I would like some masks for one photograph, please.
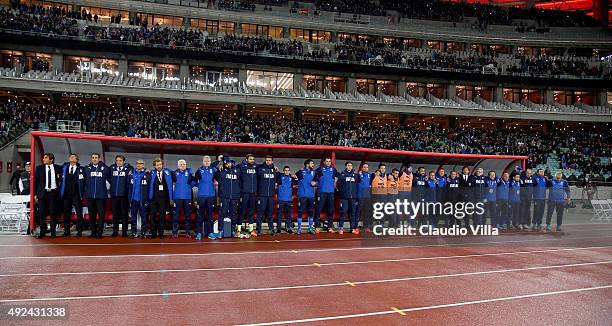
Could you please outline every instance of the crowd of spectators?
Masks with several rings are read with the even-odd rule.
[[[246,36],[227,34],[210,36],[207,31],[194,28],[188,29],[156,25],[149,27],[146,20],[138,22],[140,26],[131,26],[109,25],[105,27],[94,24],[85,26],[83,36],[89,40],[104,40],[127,41],[136,43],[162,45],[172,48],[181,47],[197,48],[212,51],[225,50],[258,53],[264,52],[272,54],[329,60],[335,59],[341,61],[359,62],[363,64],[394,65],[422,69],[460,69],[475,72],[483,71],[483,67],[489,67],[498,72],[502,71],[498,57],[471,52],[467,55],[463,52],[444,52],[436,49],[431,55],[413,52],[400,41],[384,43],[380,38],[339,38],[336,43],[325,45],[315,45],[299,40],[276,39],[268,36],[254,35]],[[91,20],[91,14],[86,12],[66,12],[62,9],[56,8],[45,9],[41,7],[31,6],[19,11],[10,11],[0,8],[0,28],[4,28],[75,36],[79,35],[77,19]],[[562,56],[536,56],[516,55],[516,64],[505,64],[505,73],[526,73],[534,75],[568,75],[607,78],[610,74],[610,67],[604,68],[603,61],[596,64],[586,59]]]
[[[302,144],[343,146],[433,152],[472,154],[499,154],[524,155],[529,157],[527,165],[532,167],[546,163],[550,154],[557,154],[562,163],[558,168],[579,169],[588,174],[603,174],[612,172],[610,164],[602,165],[599,157],[610,157],[612,135],[599,132],[558,131],[546,133],[507,128],[442,128],[433,124],[426,127],[411,125],[402,126],[376,123],[302,119],[298,120],[273,116],[244,115],[190,111],[182,113],[175,110],[152,112],[139,107],[123,108],[94,107],[82,105],[46,106],[10,102],[0,107],[0,136],[7,136],[9,132],[29,128],[39,129],[44,122],[52,131],[57,120],[76,120],[81,121],[83,131],[102,133],[108,135],[145,138],[237,142]]]

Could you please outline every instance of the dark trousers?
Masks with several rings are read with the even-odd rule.
[[[185,231],[188,235],[191,232],[190,229],[191,201],[186,199],[176,199],[174,201],[175,205],[173,215],[173,234],[177,234],[179,227],[179,215],[182,210],[184,217],[184,221]]]
[[[266,196],[261,196],[258,201],[257,220],[257,224],[256,229],[257,233],[261,233],[261,226],[264,219],[268,222],[268,226],[270,231],[274,230],[273,214],[274,204],[274,197]],[[280,224],[279,227],[280,229]]]
[[[521,215],[520,217],[521,209],[521,203],[519,202],[509,202],[509,209],[512,222],[512,225],[516,227],[517,226],[521,224]]]
[[[546,200],[544,199],[535,199],[534,202],[533,224],[537,226],[542,224],[545,208],[546,204]]]
[[[77,195],[68,196],[64,197],[63,202],[63,214],[65,233],[70,233],[71,217],[72,211],[73,206],[77,217],[77,233],[80,234],[82,233],[83,213],[83,207],[81,199]]]
[[[319,227],[320,221],[320,215],[322,211],[326,208],[327,214],[327,227],[331,229],[333,226],[334,201],[334,193],[319,193],[317,206],[316,209],[316,213],[314,217],[314,221],[315,227]]]
[[[500,223],[499,219],[496,217],[498,216],[497,209],[497,203],[494,201],[487,201],[485,206],[486,216],[490,219],[490,223],[493,227]],[[485,220],[486,222],[486,217]]]
[[[150,204],[150,216],[151,228],[150,226],[152,236],[163,235],[164,231],[165,216],[169,205],[168,199],[154,198]]]
[[[365,198],[359,198],[355,215],[356,215],[356,224],[358,225],[360,220],[361,220],[363,228],[367,228],[371,229],[373,224],[372,209],[372,201],[370,197]]]
[[[372,203],[386,203],[387,201],[387,195],[385,194],[372,194],[372,200],[371,198]],[[371,222],[370,227],[373,228],[375,224],[377,225],[382,224],[384,227],[384,222],[386,218],[386,214],[381,218],[374,219],[373,212],[373,207],[371,207],[372,211],[371,217],[369,217],[369,219],[371,218]],[[364,224],[367,224],[369,221],[364,220]]]
[[[530,199],[523,199],[521,203],[521,223],[525,225],[530,225],[532,220],[531,215],[531,208],[532,200]]]
[[[39,216],[38,221],[40,228],[40,234],[43,235],[47,232],[45,220],[46,216],[50,216],[51,220],[51,235],[55,235],[60,209],[59,205],[58,190],[56,189],[46,193],[42,198],[39,198],[38,202]]]
[[[548,206],[546,222],[547,225],[550,225],[552,220],[553,211],[556,211],[556,215],[557,215],[556,219],[557,227],[560,227],[562,224],[565,206],[565,203],[562,201],[550,201],[549,199]]]
[[[120,197],[112,197],[111,200],[113,219],[113,232],[114,234],[118,233],[119,227],[119,223],[123,224],[122,225],[122,234],[127,236],[128,230],[128,215],[129,205],[127,196]]]
[[[224,232],[223,231],[224,219],[226,218],[230,218],[232,227],[232,231],[235,229],[237,222],[239,200],[235,199],[221,198],[220,208],[219,209],[219,213],[218,228],[220,233]]]
[[[293,227],[292,220],[292,202],[290,201],[278,201],[277,216],[277,230],[280,231],[281,229],[283,217],[285,218],[285,229],[290,229]]]
[[[245,214],[248,218],[247,220],[249,224],[254,224],[254,218],[256,199],[256,195],[253,193],[241,193],[240,213],[238,217],[238,224],[242,224],[244,220]]]
[[[105,199],[87,199],[87,203],[91,233],[93,235],[97,235],[101,236],[104,230],[105,206]]]
[[[351,231],[357,228],[356,217],[357,199],[353,198],[349,198],[345,199],[340,199],[340,210],[338,227],[342,230],[344,227],[344,219],[346,214],[348,214],[349,220],[350,229]]]
[[[306,197],[301,197],[299,198],[298,199],[297,220],[298,226],[298,230],[301,230],[301,225],[303,217],[303,213],[306,212],[308,221],[313,217],[314,205],[314,198]],[[318,228],[316,219],[314,222],[314,226]],[[309,225],[309,229],[311,227],[310,223]]]
[[[509,220],[510,216],[509,215],[509,205],[507,200],[499,200],[497,201],[498,205],[498,224],[503,225],[508,225],[510,221]]]
[[[202,227],[204,224],[204,234],[207,235],[214,232],[213,223],[214,215],[214,206],[217,199],[213,196],[208,196],[206,197],[198,197],[197,202],[199,207],[196,225],[196,233],[202,233]],[[223,219],[219,219],[220,223]],[[221,223],[218,224],[221,225]]]
[[[130,207],[131,234],[137,235],[137,225],[138,215],[140,215],[141,221],[141,234],[144,235],[146,234],[147,222],[148,214],[147,213],[148,208],[148,204],[143,203],[139,201],[132,201]]]

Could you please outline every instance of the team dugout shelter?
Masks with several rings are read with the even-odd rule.
[[[380,163],[386,163],[388,174],[394,168],[400,168],[408,162],[415,169],[422,166],[428,171],[444,168],[448,175],[453,169],[460,173],[463,166],[469,166],[472,172],[477,168],[483,168],[485,172],[492,170],[499,174],[512,171],[516,166],[525,167],[527,156],[461,154],[422,152],[334,146],[218,142],[137,138],[128,137],[36,131],[32,131],[30,161],[34,165],[42,164],[42,154],[49,152],[55,154],[55,163],[60,165],[67,161],[70,153],[78,154],[82,166],[90,163],[90,153],[99,153],[105,164],[111,166],[114,162],[115,156],[120,154],[125,156],[127,162],[134,166],[137,159],[144,159],[147,170],[153,169],[152,162],[156,157],[163,158],[165,167],[176,170],[178,159],[184,159],[193,172],[202,165],[202,157],[208,154],[213,162],[218,155],[224,155],[240,164],[247,154],[253,154],[258,164],[263,162],[265,156],[269,155],[273,156],[275,165],[281,173],[284,166],[288,165],[293,173],[302,168],[305,159],[311,159],[322,166],[324,158],[331,158],[333,165],[340,171],[344,170],[346,162],[352,162],[355,170],[359,170],[362,163],[369,163],[370,173],[374,172]],[[35,229],[35,205],[31,205],[30,231]],[[107,206],[106,222],[112,221],[112,210]],[[297,208],[297,199],[294,191],[294,215]],[[31,203],[34,203],[34,191],[31,191]],[[31,178],[31,189],[34,189],[34,178]],[[195,222],[195,209],[190,218]],[[84,218],[86,222],[88,218],[84,207]],[[166,220],[171,221],[171,216],[167,215]]]

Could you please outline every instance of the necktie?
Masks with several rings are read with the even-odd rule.
[[[52,167],[48,166],[47,177],[47,189],[51,189],[51,179],[52,177],[51,168]]]
[[[74,174],[74,166],[71,166],[70,170],[70,174]]]

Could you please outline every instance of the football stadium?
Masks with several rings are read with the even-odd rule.
[[[612,325],[612,3],[603,0],[0,0],[0,325],[226,325]]]

